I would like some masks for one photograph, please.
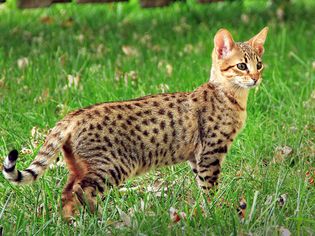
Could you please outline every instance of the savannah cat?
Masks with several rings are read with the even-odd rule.
[[[246,108],[249,89],[258,85],[262,79],[263,64],[261,59],[264,52],[264,44],[268,31],[267,27],[246,42],[234,42],[230,33],[225,29],[218,30],[214,38],[214,49],[212,53],[212,64],[210,81],[200,86],[192,92],[181,92],[148,96],[132,100],[97,104],[71,112],[53,128],[36,157],[27,169],[20,171],[15,168],[18,152],[14,150],[10,152],[4,163],[3,173],[6,179],[17,184],[23,184],[32,182],[38,179],[53,161],[61,148],[69,171],[68,181],[62,193],[63,216],[68,219],[73,216],[75,207],[79,205],[87,205],[92,212],[96,210],[96,194],[105,192],[109,188],[120,185],[127,179],[156,167],[165,166],[187,161],[196,175],[199,186],[206,192],[217,183],[223,160],[236,136],[243,127],[246,117]]]

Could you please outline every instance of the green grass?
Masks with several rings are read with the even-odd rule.
[[[20,11],[13,8],[11,1],[8,8],[0,10],[0,163],[11,149],[29,149],[34,153],[21,155],[17,166],[21,169],[29,165],[38,150],[33,141],[43,142],[44,134],[70,110],[104,101],[129,99],[148,94],[160,93],[163,86],[167,85],[170,91],[190,91],[208,80],[211,61],[210,57],[214,33],[221,27],[229,28],[236,40],[247,40],[267,24],[270,28],[266,44],[264,81],[257,91],[252,91],[249,98],[247,125],[234,143],[224,165],[219,190],[202,211],[204,198],[195,183],[194,177],[187,164],[164,168],[127,182],[126,187],[140,187],[123,192],[115,189],[106,194],[101,204],[104,210],[101,218],[82,213],[76,220],[76,226],[68,225],[61,220],[60,199],[62,187],[66,180],[67,170],[61,166],[51,169],[34,185],[21,187],[10,185],[0,174],[0,223],[6,235],[102,235],[106,234],[123,235],[243,235],[251,233],[255,235],[278,235],[281,227],[290,230],[293,235],[315,235],[315,187],[308,182],[306,172],[315,169],[315,97],[314,70],[315,26],[312,22],[315,11],[313,3],[299,4],[293,3],[288,9],[285,21],[280,21],[272,11],[261,2],[256,5],[249,1],[242,6],[238,3],[223,3],[200,6],[188,0],[188,5],[176,4],[168,8],[151,10],[140,10],[136,3],[109,5],[61,5],[46,9]],[[169,215],[170,206],[187,213],[187,219],[175,224],[171,223]],[[160,197],[146,190],[157,178],[161,179],[163,188],[168,186],[168,190]],[[243,223],[235,210],[241,197],[247,201],[246,215]],[[132,222],[131,226],[118,225],[121,218],[118,208],[130,215]],[[68,87],[67,75],[80,75],[79,88]],[[277,147],[289,146],[294,150],[288,157],[277,156]],[[136,48],[137,56],[126,56],[121,49],[125,45]],[[26,56],[29,63],[23,70],[18,67],[17,61]],[[286,193],[286,201],[282,208],[276,199]],[[50,24],[45,24],[40,21],[45,15],[54,21]],[[31,130],[36,126],[40,134],[32,138]],[[171,77],[167,74],[166,64],[171,65],[173,69]],[[136,80],[131,80],[130,71],[136,71]],[[248,23],[241,20],[242,13],[249,17]],[[67,21],[70,16],[74,22]]]

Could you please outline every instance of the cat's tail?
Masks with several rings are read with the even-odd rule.
[[[69,139],[71,130],[74,128],[70,121],[63,120],[56,125],[47,137],[45,142],[41,148],[37,155],[28,168],[22,171],[16,170],[16,161],[18,157],[18,150],[12,150],[4,160],[3,171],[2,171],[5,178],[11,182],[17,184],[25,184],[32,183],[42,175],[49,166],[56,158],[58,153],[65,142]]]

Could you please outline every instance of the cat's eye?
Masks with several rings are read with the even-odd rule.
[[[238,63],[237,66],[238,69],[242,70],[246,70],[247,69],[247,65],[244,63]]]
[[[257,70],[260,70],[262,67],[262,62],[258,62],[257,65]]]

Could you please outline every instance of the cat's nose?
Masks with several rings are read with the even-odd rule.
[[[255,85],[259,79],[259,75],[252,75],[251,78],[254,82]]]

